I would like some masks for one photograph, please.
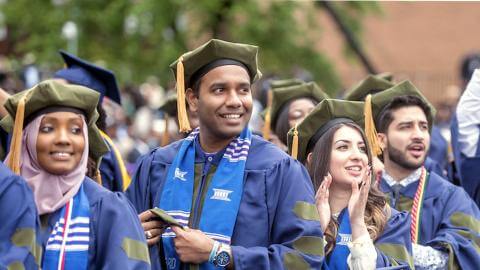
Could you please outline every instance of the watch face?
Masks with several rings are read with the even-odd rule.
[[[216,262],[217,266],[223,267],[227,266],[230,262],[230,255],[225,251],[221,251],[221,252],[217,254],[216,258]]]

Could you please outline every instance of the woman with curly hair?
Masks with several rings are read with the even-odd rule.
[[[411,265],[411,245],[409,225],[411,221],[406,213],[400,213],[388,207],[384,196],[377,188],[371,176],[371,169],[372,155],[364,132],[361,127],[363,120],[363,102],[353,102],[338,100],[328,99],[323,101],[295,128],[289,132],[289,148],[292,154],[305,164],[311,177],[316,192],[316,205],[326,245],[324,249],[326,256],[325,269],[374,269],[378,267],[405,265]]]

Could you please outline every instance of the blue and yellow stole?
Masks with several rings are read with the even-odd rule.
[[[87,269],[88,263],[88,256],[90,228],[90,208],[88,199],[86,195],[82,184],[78,192],[61,210],[59,217],[49,238],[45,250],[44,259],[42,265],[42,269],[47,270],[72,269]]]
[[[246,127],[239,136],[231,141],[227,147],[219,164],[207,191],[200,218],[199,229],[212,239],[225,243],[230,244],[242,195],[244,171],[251,141],[252,132]],[[159,207],[175,218],[183,225],[188,225],[192,204],[194,185],[195,147],[195,140],[200,132],[197,127],[183,142],[168,172],[160,200]],[[162,236],[166,264],[168,269],[179,269],[180,261],[176,253],[173,241],[175,235],[171,229],[167,228]],[[200,265],[200,269],[216,269],[213,265],[207,262]]]
[[[349,248],[347,244],[351,241],[352,238],[351,233],[351,229],[349,217],[348,208],[343,209],[338,217],[339,227],[338,233],[336,239],[336,244],[334,249],[329,255],[327,259],[328,268],[333,269],[348,270],[347,259],[350,252]]]

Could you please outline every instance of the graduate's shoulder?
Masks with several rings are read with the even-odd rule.
[[[153,161],[159,163],[171,164],[172,163],[180,148],[184,139],[182,139],[174,142],[165,146],[155,148],[146,154],[140,157],[139,159],[140,163],[148,161]]]
[[[461,187],[455,185],[450,182],[441,176],[433,172],[430,173],[429,182],[427,188],[430,191],[426,193],[426,199],[434,197],[438,199],[443,202],[443,205],[448,205],[449,208],[455,205],[464,207],[468,204],[475,204],[465,190]],[[451,204],[451,200],[455,200],[456,204]],[[460,204],[457,202],[464,202]]]
[[[409,223],[410,221],[410,213],[406,211],[399,211],[394,208],[388,206],[389,209],[386,211],[390,211],[390,215],[388,216],[387,225],[390,226],[397,226],[400,224]]]
[[[463,188],[457,186],[453,184],[443,177],[438,174],[434,172],[429,172],[428,188],[431,192],[433,194],[440,196],[450,195],[450,194],[464,191]]]
[[[119,205],[119,204],[128,203],[128,200],[124,194],[120,192],[113,192],[109,190],[97,183],[89,177],[85,177],[83,185],[84,185],[84,191],[88,198],[90,206],[98,206],[100,203],[103,206],[111,207],[115,207]]]
[[[0,196],[5,190],[9,189],[11,190],[13,189],[17,191],[22,190],[26,191],[31,192],[26,182],[22,177],[15,174],[10,170],[2,163],[0,161]]]
[[[286,153],[274,144],[268,141],[257,135],[252,135],[251,144],[249,151],[248,157],[246,163],[246,170],[267,170],[272,168],[276,166],[280,163],[291,162],[300,164]]]

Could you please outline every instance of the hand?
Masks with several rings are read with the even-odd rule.
[[[205,235],[202,231],[198,230],[191,229],[187,227],[183,229],[176,226],[172,226],[171,229],[175,232],[176,236],[174,239],[175,249],[179,257],[182,262],[187,263],[199,264],[208,261],[210,253],[212,249],[214,244],[214,240]]]
[[[316,194],[315,198],[317,210],[320,218],[320,222],[321,226],[323,232],[325,232],[327,228],[331,218],[331,212],[329,202],[329,188],[332,181],[332,178],[329,172],[325,177],[317,191]]]
[[[156,219],[154,219],[155,215],[149,210],[146,211],[141,213],[139,216],[142,226],[144,230],[147,241],[147,244],[150,246],[156,244],[160,241],[161,237],[161,235],[166,227],[168,226],[160,220]]]
[[[364,175],[363,180],[360,182],[354,180],[351,185],[352,189],[352,193],[348,204],[348,208],[350,220],[352,231],[352,240],[355,240],[359,237],[368,233],[364,219],[365,210],[371,183],[370,174],[370,168]]]

